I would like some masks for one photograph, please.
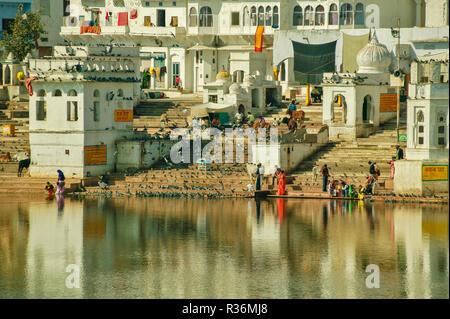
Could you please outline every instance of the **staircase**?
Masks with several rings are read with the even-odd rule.
[[[187,127],[187,117],[190,115],[189,106],[199,104],[199,101],[181,102],[175,104],[171,101],[163,101],[151,102],[143,102],[135,107],[135,112],[133,124],[133,127],[138,130],[147,129],[148,134],[153,134],[159,131],[159,132],[163,134],[169,130],[169,128],[180,127]],[[167,127],[160,131],[162,126],[161,121],[161,115],[165,113],[167,115],[168,123]]]
[[[56,187],[56,181],[57,176],[55,174],[55,178],[33,178],[25,176],[23,177],[17,177],[17,167],[15,173],[0,174],[0,194],[7,194],[5,193],[14,194],[20,193],[23,194],[39,194],[46,195],[45,187],[48,180]],[[76,190],[82,179],[67,178],[65,182],[66,182],[65,188],[66,192]]]
[[[247,173],[245,164],[214,164],[214,162],[208,170],[199,169],[196,164],[176,165],[167,167],[166,165],[151,169],[133,176],[114,175],[109,180],[109,186],[108,190],[102,190],[98,187],[86,187],[88,194],[98,195],[103,194],[109,194],[115,197],[131,196],[144,197],[162,196],[169,197],[245,197],[254,195],[246,189],[248,184],[253,182]]]
[[[286,190],[295,192],[302,191],[306,191],[309,193],[322,193],[322,175],[315,182],[312,170],[315,165],[321,167],[327,163],[332,180],[337,180],[341,179],[348,183],[353,184],[357,186],[365,184],[369,171],[368,161],[376,162],[382,171],[379,180],[378,192],[391,192],[393,188],[393,182],[390,178],[390,166],[388,163],[396,153],[395,146],[399,144],[405,149],[404,143],[398,143],[396,139],[397,135],[396,130],[396,119],[393,119],[380,126],[379,130],[370,136],[363,138],[358,138],[354,141],[334,141],[306,160],[301,163],[297,170],[290,174],[291,178]],[[405,127],[406,123],[406,115],[401,120],[400,125]]]
[[[27,95],[21,96],[20,101],[10,101],[2,102],[0,106],[0,128],[6,124],[11,124],[15,125],[15,136],[3,136],[1,131],[0,134],[0,154],[5,154],[9,151],[12,158],[17,153],[28,151],[30,149],[29,140],[29,120],[28,101],[26,101]],[[5,166],[0,161],[0,172],[17,171],[17,167],[10,171],[9,165]]]

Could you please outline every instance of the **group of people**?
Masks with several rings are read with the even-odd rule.
[[[342,180],[335,180],[329,181],[330,176],[330,170],[325,163],[321,169],[322,181],[322,191],[327,192],[330,196],[337,197],[347,197],[363,199],[365,195],[374,194],[376,185],[381,174],[381,170],[375,161],[368,161],[369,169],[369,173],[365,185],[361,185],[357,188],[352,184],[348,184]],[[405,157],[402,149],[398,144],[396,147],[396,156],[392,158],[393,159],[387,163],[390,164],[390,178],[394,180],[395,166],[394,164],[396,160],[401,160]],[[313,168],[314,180],[316,180],[318,174],[317,170],[318,166]]]
[[[272,177],[272,186],[276,185],[275,184],[275,179],[277,182],[278,187],[277,191],[277,195],[285,195],[287,194],[286,189],[286,172],[278,167],[275,167],[275,172],[273,176]],[[256,191],[261,190],[264,178],[265,172],[264,166],[260,163],[256,166],[256,169],[254,173],[256,177]],[[253,187],[250,183],[248,186],[249,191],[254,191]]]
[[[364,195],[373,194],[374,192],[375,184],[378,178],[374,176],[379,176],[380,171],[376,163],[369,162],[371,165],[371,171],[373,168],[374,174],[369,176],[367,180],[365,185],[359,185],[358,189],[354,184],[349,184],[342,180],[329,180],[330,176],[331,177],[329,169],[326,164],[322,167],[321,172],[323,178],[322,191],[327,192],[330,196],[335,197],[345,197],[359,199],[364,199]]]
[[[52,199],[55,193],[59,195],[60,194],[61,195],[64,193],[65,189],[65,178],[64,174],[61,170],[57,170],[58,175],[58,179],[56,185],[56,189],[53,184],[48,181],[47,182],[45,188],[48,194],[48,199]]]

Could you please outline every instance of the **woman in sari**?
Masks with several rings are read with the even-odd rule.
[[[57,188],[56,192],[57,194],[61,194],[64,193],[65,179],[65,177],[62,171],[61,170],[57,170],[58,175]]]
[[[393,181],[395,173],[395,157],[392,157],[392,160],[386,163],[390,164],[390,177]]]
[[[278,176],[278,190],[277,194],[278,196],[282,195],[286,195],[285,184],[286,186],[286,175],[284,171],[285,170],[281,170],[281,172]]]

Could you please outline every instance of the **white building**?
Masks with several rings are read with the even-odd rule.
[[[29,75],[38,77],[32,84],[34,92],[29,101],[31,162],[30,172],[31,176],[54,176],[57,169],[61,169],[67,177],[82,177],[95,176],[113,170],[116,156],[115,141],[132,136],[133,106],[139,98],[139,49],[124,47],[88,46],[84,47],[55,47],[55,57],[29,60]]]
[[[379,43],[374,32],[370,42],[357,54],[357,61],[359,68],[357,73],[324,73],[322,87],[323,85],[323,123],[329,126],[330,134],[330,138],[337,138],[352,139],[363,136],[367,136],[376,131],[381,123],[390,119],[396,116],[395,110],[388,109],[387,111],[380,107],[380,102],[384,94],[389,94],[390,76],[388,68],[391,62],[391,55],[385,45]],[[342,115],[338,117],[335,113],[338,109]]]
[[[205,84],[203,88],[203,103],[214,103],[223,104],[225,108],[229,105],[235,106],[234,112],[231,116],[240,109],[244,113],[251,112],[255,115],[262,115],[267,107],[278,105],[281,101],[281,88],[278,81],[274,81],[274,75],[266,75],[266,68],[267,60],[265,52],[232,52],[230,55],[230,68],[228,73],[222,65],[222,70],[217,74],[216,81]]]
[[[77,43],[114,41],[140,44],[142,58],[141,71],[148,70],[151,75],[145,83],[146,87],[157,90],[175,88],[175,78],[179,76],[184,89],[193,92],[202,91],[204,84],[214,81],[223,66],[230,71],[230,56],[232,52],[254,52],[255,36],[257,26],[264,26],[263,50],[268,56],[266,69],[269,74],[275,65],[280,71],[280,78],[285,89],[296,81],[292,78],[293,60],[289,53],[290,46],[282,45],[273,46],[275,37],[290,38],[292,34],[311,38],[305,43],[315,43],[315,33],[319,33],[318,42],[327,42],[326,35],[336,35],[349,30],[368,30],[369,27],[388,28],[395,25],[396,18],[400,16],[402,28],[430,26],[436,27],[448,25],[448,16],[440,14],[431,24],[429,14],[433,10],[448,10],[446,2],[403,0],[396,1],[382,0],[340,1],[336,0],[312,1],[221,1],[199,0],[166,1],[100,0],[70,0],[70,16],[65,19],[60,35],[66,39]],[[100,34],[81,32],[81,27],[90,23],[100,27]]]
[[[407,108],[407,140],[406,159],[395,162],[395,171],[394,188],[395,192],[406,193],[431,194],[437,192],[448,192],[449,139],[449,109],[448,60],[440,61],[414,62],[411,67],[411,83],[409,87],[409,92]]]

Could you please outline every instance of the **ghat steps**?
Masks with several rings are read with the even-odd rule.
[[[321,191],[321,174],[316,182],[314,179],[313,172],[313,167],[317,165],[321,168],[325,163],[329,167],[330,173],[332,179],[341,179],[349,183],[357,185],[363,185],[369,173],[369,168],[368,161],[376,162],[382,172],[379,180],[380,186],[379,191],[392,191],[393,185],[390,175],[390,166],[388,163],[396,153],[395,145],[401,144],[404,149],[404,143],[397,143],[396,122],[396,118],[381,125],[378,131],[368,137],[362,138],[358,138],[354,141],[335,141],[320,150],[309,158],[302,162],[296,170],[290,174],[293,178],[291,186],[294,191],[297,185],[302,189],[317,190]],[[406,125],[406,118],[401,118],[401,126]]]
[[[245,164],[212,164],[208,171],[198,169],[196,164],[190,165],[178,165],[169,169],[161,167],[149,170],[134,176],[127,176],[123,177],[118,175],[113,176],[109,181],[109,190],[103,191],[98,187],[87,187],[87,191],[92,194],[112,192],[114,196],[125,196],[131,194],[137,196],[147,196],[156,194],[169,196],[172,195],[194,195],[218,197],[221,196],[238,197],[249,196],[251,193],[247,191],[247,184],[253,183],[247,172]]]
[[[40,193],[45,194],[45,186],[48,181],[52,183],[56,188],[56,182],[57,176],[55,171],[55,178],[33,178],[25,176],[21,177],[17,177],[17,171],[15,174],[11,173],[3,174],[0,175],[0,193]],[[67,178],[65,188],[67,192],[71,191],[76,190],[82,179]]]

